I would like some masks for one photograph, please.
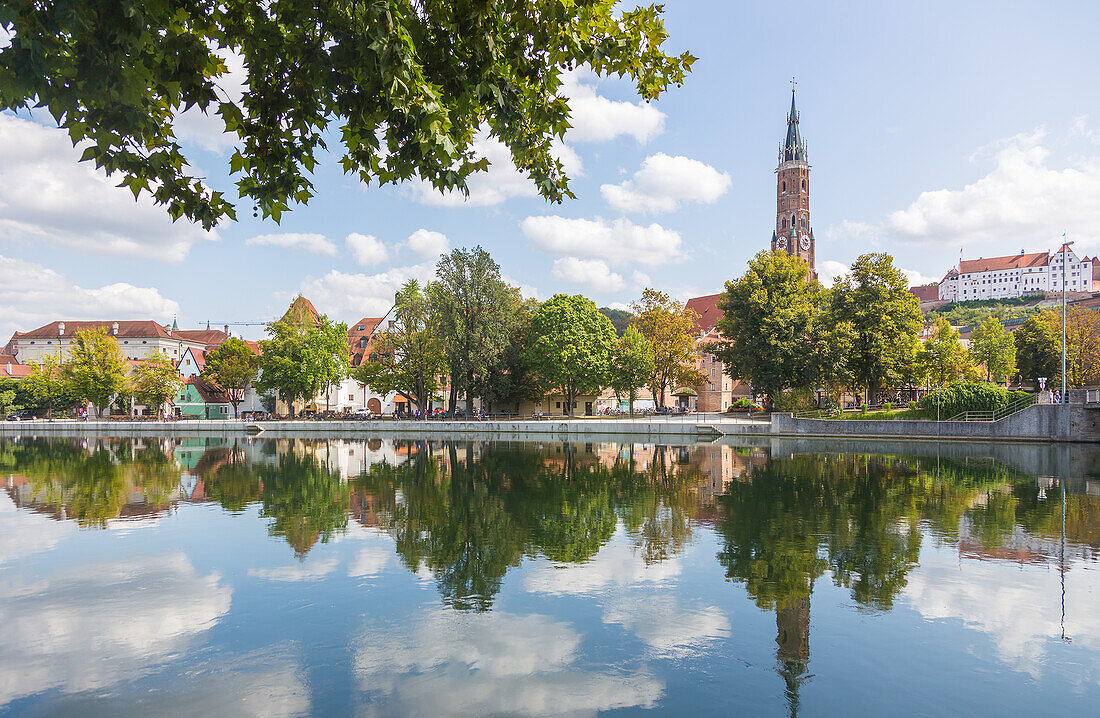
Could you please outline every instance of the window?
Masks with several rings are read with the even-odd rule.
[[[781,191],[784,192],[786,191],[786,185],[785,181],[781,183]]]
[[[804,191],[806,188],[806,181],[807,180],[803,179],[801,181],[801,187]]]

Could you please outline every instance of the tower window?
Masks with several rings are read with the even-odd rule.
[[[801,179],[801,187],[804,191],[806,188],[806,182],[804,178],[802,181]]]
[[[784,180],[781,184],[781,191],[785,192],[786,190],[786,184]]]

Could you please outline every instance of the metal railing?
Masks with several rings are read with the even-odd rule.
[[[972,421],[991,422],[1000,420],[1027,408],[1036,403],[1036,395],[1028,395],[1005,406],[994,410],[964,411],[945,420],[948,421]]]

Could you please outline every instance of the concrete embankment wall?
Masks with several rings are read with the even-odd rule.
[[[850,437],[872,437],[902,439],[982,440],[1005,441],[1078,441],[1089,442],[1100,441],[1099,412],[1079,405],[1035,405],[995,422],[945,422],[902,420],[833,420],[793,418],[791,414],[777,414],[772,416],[772,434],[782,436]]]
[[[141,421],[110,421],[0,422],[0,435],[44,435],[141,437],[146,436],[188,436],[241,437],[249,434],[250,426],[262,429],[261,437],[342,438],[394,435],[417,437],[451,438],[490,437],[507,439],[544,438],[564,439],[594,436],[602,440],[662,441],[672,438],[696,440],[732,433],[766,435],[771,431],[768,423],[743,424],[719,418],[705,423],[686,418],[667,420],[609,420],[594,419],[566,421],[394,421],[268,421],[250,424],[244,422],[211,420],[159,422]]]

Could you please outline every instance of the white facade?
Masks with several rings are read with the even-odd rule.
[[[327,394],[322,393],[317,398],[314,403],[318,411],[330,410],[340,413],[351,413],[361,409],[367,409],[376,414],[391,414],[395,408],[394,401],[397,397],[397,393],[391,393],[383,396],[371,390],[351,377],[343,379],[340,384],[331,388]]]
[[[160,351],[176,363],[187,349],[194,348],[201,352],[206,346],[202,343],[177,337],[161,335],[154,330],[145,334],[130,332],[123,336],[119,335],[119,322],[106,323],[107,333],[115,338],[126,359],[144,360],[150,353]],[[56,322],[31,333],[13,337],[13,342],[18,360],[23,364],[39,361],[48,354],[67,354],[73,339],[73,324],[83,328],[84,322],[70,322],[67,328],[65,322]],[[134,324],[127,321],[120,324]]]
[[[1059,292],[1063,289],[1062,252],[1026,255],[1016,255],[986,259],[961,261],[959,269],[952,269],[939,284],[939,299],[945,301],[962,301],[1013,298],[1041,292]],[[1092,291],[1093,260],[1079,258],[1071,249],[1067,249],[1065,256],[1066,271],[1064,276],[1066,292]]]

